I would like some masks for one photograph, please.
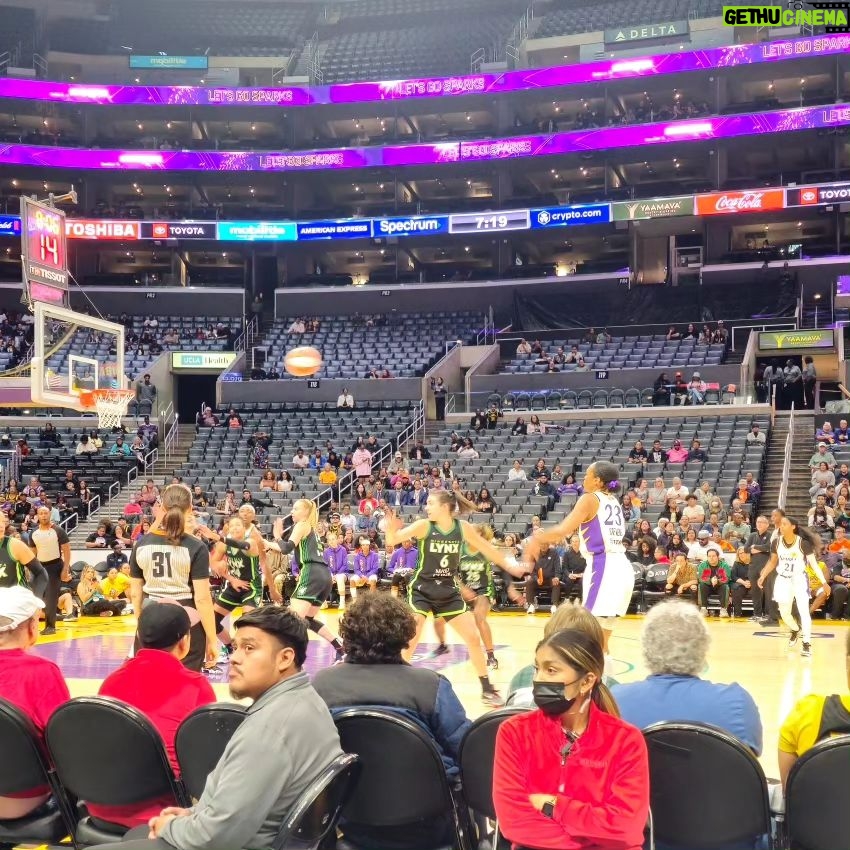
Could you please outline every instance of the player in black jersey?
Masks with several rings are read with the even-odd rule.
[[[279,543],[282,554],[294,554],[298,564],[298,582],[289,603],[290,610],[305,619],[308,628],[333,645],[339,661],[343,654],[341,641],[324,623],[316,619],[316,615],[330,593],[332,582],[330,571],[323,557],[323,547],[316,531],[318,523],[318,508],[312,500],[300,499],[294,503],[291,515],[294,524],[288,540],[283,540],[283,518],[278,518],[274,524],[273,537]]]
[[[225,526],[225,536],[215,543],[211,556],[210,566],[213,573],[227,581],[214,605],[216,630],[219,638],[227,648],[232,641],[229,631],[222,629],[222,620],[238,608],[248,611],[259,607],[262,602],[263,588],[263,578],[260,566],[259,545],[256,537],[247,538],[245,525],[239,516],[231,518]]]
[[[515,558],[486,540],[467,522],[456,518],[457,511],[472,512],[476,506],[452,491],[434,491],[428,497],[424,508],[428,519],[416,521],[406,528],[397,516],[388,512],[385,526],[387,543],[395,545],[409,539],[417,540],[419,557],[416,569],[409,583],[408,600],[414,612],[417,626],[416,634],[405,654],[407,660],[411,659],[421,635],[428,614],[444,619],[454,627],[467,645],[469,656],[482,685],[482,700],[489,705],[502,705],[501,697],[489,681],[485,655],[481,648],[475,619],[463,599],[458,584],[459,567],[464,543],[518,578],[531,570]]]
[[[496,595],[491,563],[486,556],[472,549],[467,543],[463,544],[459,569],[460,589],[463,599],[471,608],[486,654],[487,666],[495,670],[499,668],[495,653],[492,632],[487,618]],[[489,543],[493,538],[493,529],[489,524],[474,527]]]
[[[10,587],[18,585],[30,588],[35,595],[42,599],[44,598],[48,582],[48,575],[45,569],[29,547],[20,539],[6,535],[9,522],[8,517],[0,511],[0,587]],[[27,570],[32,576],[31,584],[27,578]],[[54,634],[56,629],[50,629],[47,634]]]

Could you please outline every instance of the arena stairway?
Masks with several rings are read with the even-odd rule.
[[[791,461],[785,510],[792,517],[805,521],[811,502],[808,491],[812,483],[808,463],[815,449],[814,434],[814,417],[811,413],[799,412],[795,414],[794,434],[791,449]],[[784,468],[785,446],[789,428],[790,412],[778,411],[770,436],[766,455],[760,507],[762,512],[767,514],[777,506]]]

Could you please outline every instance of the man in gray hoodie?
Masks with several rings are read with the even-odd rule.
[[[230,692],[235,699],[250,698],[254,701],[210,776],[198,803],[190,808],[166,808],[144,828],[132,829],[121,843],[100,846],[116,850],[232,850],[239,848],[262,850],[271,847],[280,825],[301,795],[334,759],[342,754],[338,734],[327,706],[313,688],[306,672],[302,672],[308,641],[306,625],[300,617],[270,605],[253,611],[237,620],[229,676]]]

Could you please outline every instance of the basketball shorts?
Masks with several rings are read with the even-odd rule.
[[[420,582],[408,588],[408,601],[414,612],[427,616],[430,612],[435,618],[439,617],[449,620],[466,612],[468,609],[457,587],[454,583],[439,584],[435,582]]]
[[[231,612],[240,607],[259,607],[262,602],[262,585],[261,580],[257,578],[250,583],[250,587],[244,590],[237,590],[228,583],[224,587],[217,599],[217,604]]]
[[[332,580],[330,572],[327,565],[323,563],[312,563],[302,566],[292,598],[309,602],[315,605],[321,605],[327,600],[331,592]]]

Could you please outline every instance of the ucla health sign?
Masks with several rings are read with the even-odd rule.
[[[556,227],[609,223],[611,219],[610,204],[599,204],[595,205],[555,207],[532,209],[530,220],[532,229],[546,229]]]
[[[172,369],[222,370],[228,368],[236,360],[237,354],[233,352],[207,352],[172,352]]]

